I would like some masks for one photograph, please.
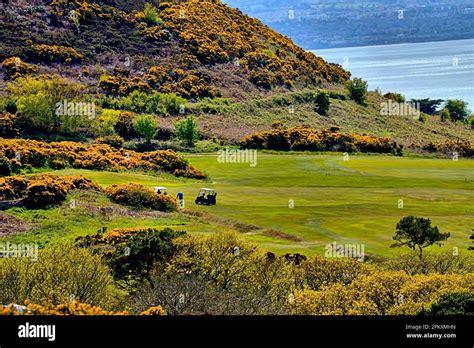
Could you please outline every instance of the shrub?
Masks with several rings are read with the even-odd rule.
[[[98,138],[94,141],[98,144],[105,144],[110,146],[116,149],[121,149],[124,143],[124,139],[121,137],[117,135],[109,135],[107,136],[99,138]]]
[[[349,92],[352,99],[363,106],[365,103],[367,92],[368,85],[367,82],[359,78],[355,78],[352,80],[348,81],[346,85],[347,89]]]
[[[68,244],[60,243],[40,251],[36,263],[27,258],[5,258],[0,261],[0,303],[23,303],[27,300],[44,305],[60,305],[71,301],[71,295],[76,300],[92,306],[100,306],[104,308],[112,308],[116,294],[113,284],[113,280],[107,268],[102,262],[98,256],[91,255],[87,250],[74,247]]]
[[[319,291],[309,290],[300,290],[295,292],[294,301],[290,305],[293,314],[314,315],[415,315],[435,302],[444,294],[455,292],[472,292],[472,274],[462,275],[454,275],[450,274],[444,275],[435,274],[410,276],[403,272],[389,272],[377,271],[369,275],[362,275],[357,277],[348,285],[337,283],[322,287]]]
[[[97,134],[101,136],[109,136],[115,134],[115,127],[118,121],[119,117],[121,113],[120,111],[107,109],[103,109],[101,115],[96,119],[94,124]]]
[[[136,134],[134,126],[135,122],[135,114],[128,112],[124,111],[126,112],[120,112],[118,119],[114,127],[115,132],[122,137],[126,139],[129,139],[134,137],[138,134]]]
[[[81,61],[84,57],[83,55],[77,52],[74,48],[62,46],[54,45],[39,44],[35,44],[28,49],[27,54],[29,59],[35,62],[48,63],[75,63]]]
[[[385,137],[381,137],[343,133],[336,129],[320,130],[305,128],[297,128],[281,129],[282,128],[264,132],[259,132],[251,134],[243,138],[240,142],[241,147],[245,148],[264,149],[282,151],[286,151],[290,150],[297,151],[337,151],[352,152],[356,151],[361,152],[392,153],[398,155],[402,155],[402,146]]]
[[[119,204],[141,208],[148,208],[165,212],[174,211],[177,209],[177,202],[173,197],[166,195],[156,193],[139,184],[130,183],[132,184],[114,185],[106,189],[107,196],[115,202]]]
[[[163,23],[163,22],[159,16],[156,7],[149,3],[145,3],[144,9],[143,14],[144,12],[144,18],[145,22],[149,25],[158,25]]]
[[[192,116],[185,119],[175,122],[175,133],[178,138],[190,146],[194,146],[195,142],[199,139],[199,132],[198,128],[197,123]]]
[[[474,295],[471,293],[465,292],[463,293],[450,293],[442,295],[437,302],[433,303],[427,311],[423,311],[419,314],[436,315],[474,315]]]
[[[0,176],[10,176],[12,173],[12,168],[10,160],[7,158],[4,157],[0,158]]]
[[[437,273],[442,274],[455,273],[464,274],[474,272],[474,256],[462,253],[455,255],[451,252],[441,253],[435,252],[429,253],[425,253],[424,257],[420,260],[417,253],[415,251],[397,256],[396,258],[390,259],[380,264],[381,267],[393,271],[403,271],[410,275],[417,274],[424,274]]]
[[[150,308],[140,313],[140,315],[149,316],[162,316],[167,314],[161,306],[153,306],[155,307],[150,307]]]
[[[330,105],[330,100],[328,94],[323,92],[319,92],[316,97],[316,111],[321,115],[327,115]]]
[[[171,242],[183,233],[177,232],[167,228],[160,231],[153,229],[144,230],[139,232],[133,233],[129,239],[124,243],[117,246],[107,261],[112,273],[116,279],[121,279],[129,282],[140,282],[146,279],[153,287],[153,282],[150,276],[152,270],[156,263],[160,263],[164,264],[170,261],[176,250],[175,246]]]
[[[140,115],[142,116],[138,116],[135,120],[135,125],[134,125],[136,133],[145,138],[147,143],[150,143],[153,138],[155,137],[157,130],[157,122],[155,117],[151,115]]]
[[[6,59],[2,62],[2,66],[4,71],[4,80],[14,80],[20,77],[23,77],[27,75],[31,74],[37,71],[36,67],[30,64],[24,62],[18,57],[11,57]]]
[[[314,257],[302,263],[301,267],[303,271],[304,286],[312,290],[318,290],[324,286],[339,283],[343,285],[348,285],[358,276],[371,274],[373,271],[370,267],[365,264],[353,259],[335,260],[330,260],[318,257]]]
[[[18,130],[16,126],[17,124],[17,120],[18,120],[17,116],[9,113],[2,113],[4,114],[0,114],[0,137],[5,138],[13,138],[18,135]]]
[[[390,99],[398,103],[405,103],[406,99],[402,94],[398,93],[395,93],[389,92],[384,95],[385,98]]]
[[[446,122],[450,120],[451,120],[451,116],[448,109],[447,108],[443,108],[440,113],[440,118],[442,122]]]
[[[57,76],[47,75],[40,75],[35,77],[31,77],[19,78],[8,84],[7,90],[11,99],[15,102],[18,113],[18,123],[21,123],[23,129],[35,134],[39,131],[58,133],[74,131],[73,126],[87,125],[90,121],[85,117],[75,117],[75,124],[71,125],[69,121],[69,116],[63,115],[56,112],[57,104],[65,100],[72,101],[80,95],[81,85]]]
[[[105,144],[98,144],[88,145],[72,142],[53,142],[49,143],[20,139],[16,140],[0,139],[0,157],[6,157],[13,163],[19,162],[15,159],[19,155],[21,163],[19,167],[26,167],[29,165],[35,168],[41,168],[55,160],[61,160],[65,165],[75,168],[87,169],[108,170],[115,171],[136,169],[137,170],[155,172],[165,172],[179,176],[192,177],[201,179],[205,177],[205,174],[189,165],[182,157],[170,150],[163,150],[145,153],[138,153],[131,151],[117,150]]]
[[[100,187],[81,176],[70,176],[60,177],[48,174],[42,174],[33,176],[15,176],[0,179],[0,199],[5,200],[18,199],[22,199],[28,208],[37,209],[41,209],[46,208],[52,205],[57,205],[63,202],[66,198],[67,193],[72,190],[79,189],[90,189],[100,191]]]
[[[85,315],[89,316],[112,315],[127,315],[127,311],[120,312],[106,311],[99,307],[75,301],[71,301],[56,305],[49,304],[45,305],[41,305],[32,303],[27,299],[25,302],[25,309],[21,310],[13,306],[9,306],[0,311],[0,315],[28,315],[65,316],[80,316]]]
[[[188,101],[172,93],[159,93],[155,92],[151,93],[147,93],[136,90],[118,99],[107,98],[103,100],[103,106],[105,107],[122,110],[126,110],[139,113],[151,113],[160,115],[175,114],[181,113],[181,110],[186,107]],[[114,91],[112,94],[116,94]]]
[[[469,157],[474,156],[474,144],[467,140],[458,140],[456,141],[448,140],[443,143],[435,143],[431,142],[423,146],[422,149],[427,151],[432,152],[442,153],[452,157],[455,152],[460,156]]]

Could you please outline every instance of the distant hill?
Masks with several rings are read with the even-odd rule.
[[[474,38],[474,3],[469,0],[439,0],[435,1],[423,0],[369,0],[363,1],[341,0],[224,0],[225,3],[261,20],[274,29],[290,37],[298,44],[307,49],[359,46],[416,42],[438,41]]]

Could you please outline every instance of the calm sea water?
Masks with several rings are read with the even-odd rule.
[[[470,109],[474,110],[474,39],[452,41],[421,43],[399,44],[394,45],[344,48],[317,50],[313,52],[328,61],[341,64],[355,76],[365,79],[369,84],[370,89],[378,88],[385,92],[398,92],[404,94],[408,99],[417,98],[448,99],[461,99],[469,102]]]

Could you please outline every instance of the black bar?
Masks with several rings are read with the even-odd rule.
[[[0,348],[6,348],[20,346],[106,346],[110,345],[117,346],[126,345],[132,347],[143,346],[148,344],[156,347],[167,346],[227,346],[232,345],[242,347],[255,346],[270,346],[303,347],[338,346],[353,347],[357,346],[400,347],[473,347],[474,338],[473,329],[474,317],[464,316],[443,317],[421,316],[405,317],[407,316],[391,317],[386,316],[328,317],[317,316],[311,317],[242,317],[195,316],[191,317],[147,317],[143,316],[89,317],[82,316],[60,317],[32,316],[0,316]],[[55,325],[55,342],[49,342],[47,338],[18,338],[19,326],[28,323],[38,325]],[[407,334],[455,334],[457,338],[407,338]],[[421,328],[415,330],[416,325]]]

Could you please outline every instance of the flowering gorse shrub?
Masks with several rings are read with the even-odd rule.
[[[168,195],[160,194],[154,192],[139,184],[129,183],[131,184],[115,185],[108,187],[105,191],[108,197],[116,203],[123,205],[131,206],[139,208],[147,208],[166,212],[175,211],[177,208],[177,202],[175,198]]]
[[[4,178],[0,178],[0,200],[5,200],[22,199],[24,204],[29,208],[36,209],[42,209],[54,205],[58,205],[64,202],[69,191],[77,189],[102,191],[100,187],[89,180],[81,176],[67,176],[61,177],[48,174],[41,174],[32,176],[13,176]]]
[[[263,149],[274,150],[287,151],[291,150],[296,151],[332,151],[355,152],[368,152],[402,154],[402,146],[398,144],[389,138],[340,132],[336,129],[319,130],[306,128],[291,128],[287,129],[279,128],[270,131],[253,133],[243,138],[240,143],[243,148]]]
[[[38,168],[49,166],[69,167],[83,169],[119,171],[124,170],[137,170],[153,172],[165,172],[180,176],[201,179],[205,178],[205,174],[189,165],[181,156],[170,150],[164,150],[145,153],[139,153],[122,149],[118,150],[106,144],[97,144],[89,145],[73,142],[55,142],[49,143],[31,140],[13,139],[0,139],[0,156],[16,161],[15,164],[21,168],[31,167]]]

